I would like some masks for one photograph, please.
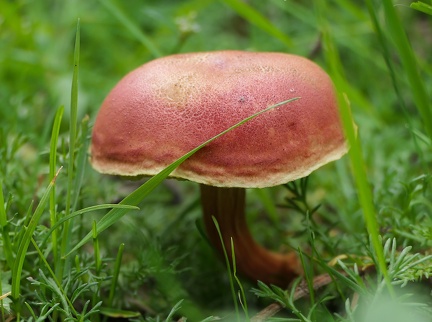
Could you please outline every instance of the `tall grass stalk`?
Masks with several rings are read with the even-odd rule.
[[[9,235],[10,230],[8,221],[4,202],[3,189],[3,182],[4,181],[0,180],[0,225],[3,244],[3,250],[8,266],[11,267],[13,266],[14,258],[12,244]]]
[[[148,49],[155,58],[162,56],[162,53],[157,47],[142,31],[136,24],[133,20],[128,17],[113,1],[109,0],[100,0],[99,2],[122,24],[123,24],[130,33]]]
[[[111,307],[113,302],[114,296],[120,272],[120,270],[125,244],[123,243],[121,244],[120,244],[115,262],[112,280],[111,283],[109,295],[107,305],[109,307]]]
[[[361,147],[360,137],[357,133],[351,111],[351,107],[347,96],[346,95],[348,86],[345,78],[342,64],[340,60],[338,51],[334,44],[328,24],[328,20],[324,18],[328,16],[325,2],[316,2],[316,8],[322,35],[325,57],[329,67],[331,75],[337,90],[339,107],[344,130],[350,149],[348,153],[351,165],[352,173],[355,180],[356,188],[366,225],[367,230],[372,242],[373,249],[376,255],[377,263],[378,268],[384,279],[390,294],[394,295],[394,290],[389,275],[384,255],[382,242],[379,233],[379,227],[374,206],[371,188],[368,181],[368,177]]]
[[[88,148],[89,142],[88,138],[89,130],[89,117],[87,114],[82,120],[80,126],[81,134],[81,138],[78,152],[76,156],[76,169],[73,186],[74,187],[74,191],[71,206],[72,211],[75,211],[77,209],[80,192],[84,179],[87,160],[88,154]]]
[[[234,242],[232,236],[230,239],[231,251],[232,265],[233,273],[232,277],[235,281],[238,286],[239,290],[238,293],[238,298],[243,309],[244,314],[247,321],[249,320],[248,306],[246,297],[244,289],[242,284],[240,280],[237,275],[237,268],[236,264],[235,247]],[[219,235],[221,239],[222,245],[223,249],[225,247],[224,246],[221,232],[218,230]]]
[[[240,322],[240,315],[237,297],[236,294],[234,283],[234,278],[233,269],[230,262],[223,238],[219,225],[216,218],[212,217],[214,224],[220,240],[224,256],[230,287],[232,297],[236,315],[236,321]],[[235,267],[235,261],[233,256],[233,264]]]
[[[274,225],[279,225],[280,222],[277,207],[271,197],[271,192],[267,189],[263,189],[257,188],[259,189],[253,189],[251,192],[255,194],[259,199],[265,210],[267,215]]]
[[[3,182],[0,178],[0,222],[1,234],[3,245],[3,252],[8,266],[12,267],[14,259],[12,251],[12,245],[9,236],[9,230],[7,217],[4,203],[3,190]],[[0,317],[3,322],[5,319],[5,311],[3,299],[4,292],[3,283],[3,275],[1,270],[0,272],[0,305],[1,315]],[[4,296],[7,297],[8,295]]]
[[[367,0],[367,5],[370,17],[375,30],[375,32],[382,49],[383,58],[385,62],[391,78],[394,91],[398,99],[398,103],[399,103],[406,117],[407,125],[412,134],[413,140],[418,154],[423,156],[423,152],[419,145],[419,134],[425,136],[422,134],[418,133],[418,131],[414,129],[412,120],[407,109],[404,96],[403,95],[396,76],[396,70],[393,62],[391,58],[391,53],[390,46],[386,37],[383,29],[380,24],[373,4],[371,0]],[[424,169],[426,170],[428,166],[422,157],[421,160]]]
[[[71,208],[72,204],[73,194],[77,193],[74,185],[75,163],[75,154],[77,134],[78,95],[78,80],[79,72],[80,50],[80,21],[78,18],[76,31],[74,55],[73,72],[71,91],[70,121],[69,126],[69,149],[67,175],[68,175],[67,186],[65,209],[64,213],[66,217],[73,211]],[[73,221],[71,220],[65,222],[62,233],[61,256],[56,266],[56,271],[58,279],[62,279],[64,271],[69,265],[69,260],[63,257],[69,251],[71,243],[70,240],[70,235],[73,228]]]
[[[64,109],[63,105],[57,109],[54,119],[54,123],[52,128],[52,132],[50,146],[50,154],[49,175],[51,181],[55,177],[57,169],[57,147],[60,127]],[[55,186],[53,186],[50,196],[50,226],[52,227],[56,225],[57,219],[57,211],[56,207],[57,203]],[[53,231],[52,238],[51,237],[53,255],[54,259],[54,263],[59,263],[59,253],[58,236],[57,231]]]
[[[96,225],[96,221],[93,221],[92,231],[93,235],[93,245],[94,253],[95,269],[95,273],[97,277],[100,277],[102,262],[101,256],[100,252],[99,241]],[[100,280],[97,284],[97,288],[95,292],[93,293],[92,304],[93,308],[98,302],[100,289]],[[99,321],[98,315],[97,317],[96,315],[96,320],[95,322]]]
[[[288,47],[292,47],[293,41],[283,32],[276,27],[264,16],[257,10],[245,2],[240,0],[222,0],[222,2],[226,4],[236,11],[238,15],[242,17],[247,20],[251,24],[256,26],[266,32],[270,35],[278,39]]]
[[[34,232],[44,211],[45,206],[48,201],[50,194],[50,192],[61,169],[59,169],[55,177],[51,181],[48,186],[43,195],[32,216],[30,216],[30,220],[26,228],[23,229],[23,234],[19,241],[19,244],[15,260],[12,269],[12,297],[16,300],[19,298],[20,292],[21,275],[23,267],[25,257]]]
[[[387,29],[394,42],[405,72],[411,87],[412,96],[416,106],[422,118],[426,133],[432,138],[432,105],[420,73],[418,63],[400,19],[396,11],[393,1],[389,0],[383,0],[383,4],[385,16],[388,28]]]
[[[41,260],[44,264],[50,274],[52,279],[54,282],[56,286],[56,288],[61,294],[62,299],[64,299],[64,303],[68,303],[67,304],[71,311],[77,317],[78,313],[74,307],[72,302],[71,302],[62,286],[61,281],[59,281],[55,275],[55,274],[44,255],[40,248],[36,242],[32,237],[31,241],[39,256]]]

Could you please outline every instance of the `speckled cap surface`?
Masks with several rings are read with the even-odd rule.
[[[242,125],[212,142],[192,156],[173,172],[172,176],[210,185],[225,187],[264,187],[278,185],[306,176],[319,167],[342,156],[347,150],[339,117],[333,85],[329,77],[319,66],[307,59],[298,56],[280,53],[260,53],[237,51],[216,51],[173,55],[151,61],[127,74],[112,90],[103,102],[94,124],[91,148],[91,164],[100,173],[125,176],[154,175],[183,155],[207,140],[245,118],[274,104],[296,97],[300,99],[273,109]]]

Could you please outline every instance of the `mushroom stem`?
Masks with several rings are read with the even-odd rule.
[[[294,278],[302,274],[298,259],[295,253],[291,252],[287,254],[280,254],[269,251],[256,243],[249,231],[246,219],[245,210],[245,189],[241,188],[222,188],[204,185],[201,185],[201,196],[204,220],[209,240],[215,249],[223,256],[223,250],[219,236],[212,218],[215,217],[219,225],[223,240],[224,245],[232,264],[231,253],[231,237],[233,240],[235,255],[235,259],[237,271],[253,280],[259,280],[267,284],[273,284],[282,287],[287,287]]]

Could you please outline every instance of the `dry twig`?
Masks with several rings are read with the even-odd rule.
[[[261,322],[265,321],[272,316],[279,312],[283,307],[280,303],[272,303],[254,316],[251,320],[251,322]],[[323,274],[316,276],[313,280],[313,289],[316,290],[331,283],[333,281],[332,277],[328,274]],[[297,300],[308,295],[309,293],[307,283],[304,279],[296,288],[293,298]]]

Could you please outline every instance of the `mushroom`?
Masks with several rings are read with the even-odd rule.
[[[217,51],[171,55],[151,61],[127,74],[112,90],[103,102],[94,125],[91,148],[91,163],[95,170],[106,174],[128,176],[153,176],[178,158],[210,138],[249,116],[271,105],[296,97],[300,99],[267,112],[213,141],[184,162],[172,173],[173,177],[190,180],[201,184],[202,209],[209,241],[220,253],[223,249],[213,219],[217,219],[227,253],[231,255],[231,237],[234,243],[236,270],[252,279],[284,287],[303,271],[295,253],[281,254],[267,250],[255,242],[248,229],[245,213],[245,188],[260,188],[280,185],[305,176],[326,163],[340,158],[347,150],[339,117],[333,85],[327,74],[317,65],[306,58],[283,53],[231,51]]]

